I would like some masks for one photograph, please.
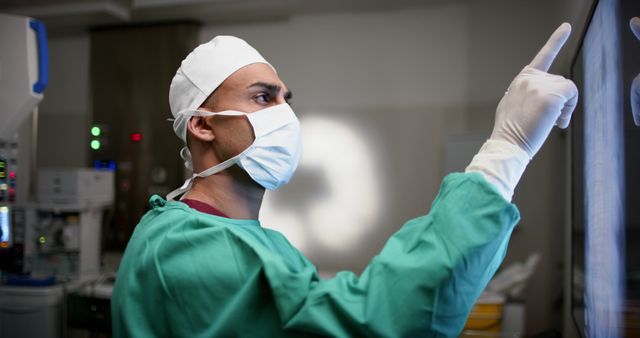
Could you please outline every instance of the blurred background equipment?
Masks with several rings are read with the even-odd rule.
[[[33,192],[30,182],[35,171],[35,143],[32,138],[37,134],[37,107],[43,97],[43,93],[48,83],[48,63],[46,31],[44,24],[32,18],[12,15],[0,14],[0,86],[0,236],[0,250],[6,252],[12,250],[14,233],[13,224],[14,209],[20,209],[26,204]]]
[[[3,257],[3,281],[5,285],[0,287],[0,292],[3,296],[0,306],[0,332],[2,337],[63,337],[66,327],[63,320],[66,307],[67,294],[99,279],[101,275],[101,244],[103,215],[113,206],[114,190],[113,174],[110,170],[82,169],[58,169],[40,170],[38,180],[38,203],[30,203],[25,207],[15,209],[13,213],[13,250]],[[43,325],[25,325],[30,322],[37,322]]]
[[[76,279],[84,280],[97,278],[100,273],[100,263],[103,211],[111,209],[114,199],[114,176],[111,171],[83,168],[79,169],[43,169],[38,172],[38,197],[37,218],[33,228],[27,231],[30,236],[25,248],[28,258],[32,253],[31,266],[32,273],[54,275],[58,280],[65,281]]]
[[[115,186],[115,201],[114,216],[106,225],[104,242],[106,250],[123,250],[136,224],[148,208],[149,197],[154,194],[164,196],[184,182],[185,169],[178,155],[181,145],[173,132],[168,102],[169,84],[182,59],[197,45],[198,25],[192,22],[95,28],[91,32],[91,80],[93,112],[91,119],[88,165],[98,169],[106,169],[114,172]]]
[[[31,18],[4,14],[0,14],[0,66],[0,122],[0,139],[9,139],[14,135],[19,127],[29,116],[43,98],[43,93],[48,83],[48,60],[46,30],[43,23]]]
[[[26,244],[29,240],[28,230],[35,220],[34,187],[35,161],[37,126],[37,107],[43,97],[43,93],[48,84],[48,62],[46,29],[42,22],[28,17],[0,14],[0,88],[0,160],[0,274],[3,284],[13,283],[40,286],[32,287],[0,286],[0,337],[30,336],[35,337],[58,337],[62,328],[61,318],[62,286],[45,286],[53,283],[53,277],[47,276],[31,278],[24,275],[26,265]]]
[[[35,173],[35,145],[34,138],[37,133],[37,106],[42,99],[48,80],[48,65],[46,30],[43,23],[32,18],[0,14],[0,29],[4,33],[0,35],[0,122],[0,186],[0,272],[21,272],[23,266],[24,242],[26,226],[33,208],[34,196],[33,181],[32,177]]]

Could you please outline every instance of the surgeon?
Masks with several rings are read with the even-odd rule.
[[[460,335],[470,309],[502,261],[513,229],[519,220],[519,212],[510,199],[525,168],[555,125],[566,129],[578,97],[576,86],[566,78],[546,73],[568,36],[572,27],[563,23],[531,62],[515,78],[498,105],[493,132],[464,172],[447,175],[428,215],[407,221],[359,276],[351,272],[341,272],[331,279],[321,279],[315,266],[280,233],[261,227],[258,217],[265,189],[273,190],[290,181],[301,155],[300,124],[287,101],[292,94],[273,68],[255,49],[239,38],[221,35],[195,49],[185,58],[172,81],[169,96],[176,134],[187,145],[180,153],[194,173],[184,185],[164,198],[155,195],[149,200],[152,208],[137,225],[122,259],[112,297],[113,334],[117,337],[453,337]]]

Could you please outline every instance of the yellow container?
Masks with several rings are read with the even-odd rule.
[[[500,337],[502,326],[503,310],[505,301],[505,297],[500,295],[489,295],[483,294],[473,307],[469,315],[462,334],[461,337]]]

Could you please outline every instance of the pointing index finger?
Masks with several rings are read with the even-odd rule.
[[[571,32],[571,25],[565,22],[559,26],[546,43],[534,58],[529,65],[534,68],[545,72],[549,69],[555,58],[564,44],[567,40]]]

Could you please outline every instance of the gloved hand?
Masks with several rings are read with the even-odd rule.
[[[630,99],[633,117],[636,126],[640,126],[640,74],[638,74],[633,81],[631,85]],[[630,27],[635,36],[640,40],[640,17],[635,17],[630,20]]]
[[[577,103],[578,91],[574,83],[564,77],[547,73],[556,56],[568,38],[571,32],[571,26],[567,23],[563,23],[552,35],[528,66],[519,73],[512,82],[497,108],[495,122],[491,140],[503,140],[519,147],[523,150],[532,158],[540,148],[546,139],[555,124],[564,129],[568,126],[573,111]]]
[[[515,77],[498,106],[492,135],[483,146],[467,168],[465,172],[479,172],[497,189],[506,200],[510,201],[514,190],[528,162],[538,151],[546,139],[555,124],[564,129],[568,126],[573,111],[577,103],[578,92],[574,83],[561,76],[549,74],[546,72],[570,35],[571,27],[568,23],[563,23],[551,36],[548,41],[531,62]]]

